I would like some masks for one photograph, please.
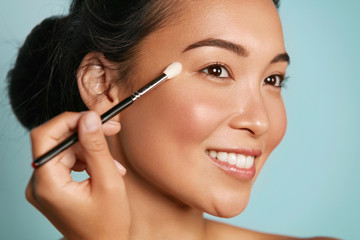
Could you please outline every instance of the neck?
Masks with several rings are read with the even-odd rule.
[[[193,240],[205,239],[205,227],[206,221],[203,217],[203,213],[178,201],[178,200],[171,197],[161,190],[156,188],[150,183],[141,177],[129,166],[125,164],[127,172],[124,178],[130,206],[131,216],[131,239],[186,239]],[[117,148],[112,148],[112,153],[116,160],[122,159],[120,152],[114,151]],[[110,146],[120,146],[115,144],[110,140]]]
[[[205,222],[203,218],[202,213],[189,207],[179,203],[157,190],[146,184],[139,182],[139,179],[134,178],[133,174],[129,173],[125,178],[126,185],[130,206],[132,220],[131,221],[131,234],[134,238],[132,239],[201,239],[204,232]]]

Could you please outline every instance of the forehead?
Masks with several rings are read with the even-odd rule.
[[[270,42],[275,43],[273,42],[282,44],[282,28],[277,10],[272,0],[198,0],[194,1],[184,1],[182,16],[182,30],[192,32],[192,35],[196,35],[200,38],[204,38],[213,35],[212,37],[221,37],[236,42],[250,40],[248,44],[252,44],[256,47]]]
[[[181,53],[187,46],[199,41],[210,38],[226,40],[244,46],[253,55],[259,55],[269,54],[271,58],[277,54],[285,51],[281,24],[277,10],[272,0],[181,0],[176,13],[175,21],[153,33],[143,42],[146,47],[146,51],[153,54],[160,49],[164,52],[168,53],[170,59],[170,53]],[[174,55],[171,60],[177,59]]]

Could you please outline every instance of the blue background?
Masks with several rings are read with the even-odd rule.
[[[298,1],[282,0],[280,12],[283,23],[286,46],[292,60],[288,73],[290,77],[287,86],[283,93],[288,113],[288,129],[284,140],[268,160],[254,187],[249,206],[242,214],[235,218],[222,220],[236,225],[257,230],[303,237],[325,235],[346,239],[360,239],[359,227],[360,207],[360,160],[358,156],[360,131],[359,123],[360,117],[360,93],[359,67],[360,63],[360,13],[360,1],[354,0],[341,1],[335,0],[304,0]],[[16,121],[10,110],[6,94],[6,73],[15,60],[16,52],[31,29],[47,16],[67,12],[68,1],[54,0],[3,1],[0,8],[0,171],[0,239],[57,239],[61,236],[43,216],[25,200],[24,191],[32,170],[30,166],[31,154],[28,134]]]

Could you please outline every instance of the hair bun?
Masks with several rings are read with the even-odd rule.
[[[59,89],[61,85],[59,81],[60,73],[58,66],[58,58],[62,43],[62,37],[65,33],[67,17],[52,17],[45,20],[35,27],[27,37],[23,45],[20,49],[13,69],[9,71],[7,76],[9,92],[10,102],[13,110],[18,119],[24,127],[30,129],[39,125],[55,115],[59,114],[61,110],[59,105],[60,93]]]

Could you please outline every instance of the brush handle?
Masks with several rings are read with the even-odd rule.
[[[102,124],[109,120],[115,116],[130,105],[144,94],[157,86],[168,78],[166,74],[163,73],[158,77],[148,83],[130,96],[125,99],[103,114],[101,116]],[[71,146],[78,141],[78,137],[77,133],[75,133],[69,137],[62,142],[58,145],[43,155],[33,161],[32,165],[35,169],[39,167],[57,155]]]
[[[35,169],[41,166],[54,157],[71,146],[78,141],[78,135],[79,134],[75,133],[69,137],[46,153],[33,161],[32,165]],[[102,123],[104,123],[109,120],[124,109],[131,105],[134,102],[132,96],[130,96],[122,101],[118,104],[102,115],[101,116]]]
[[[78,134],[76,133],[69,137],[52,149],[40,157],[35,160],[34,160],[32,164],[33,168],[37,168],[39,167],[66,149],[71,146],[78,141]]]

